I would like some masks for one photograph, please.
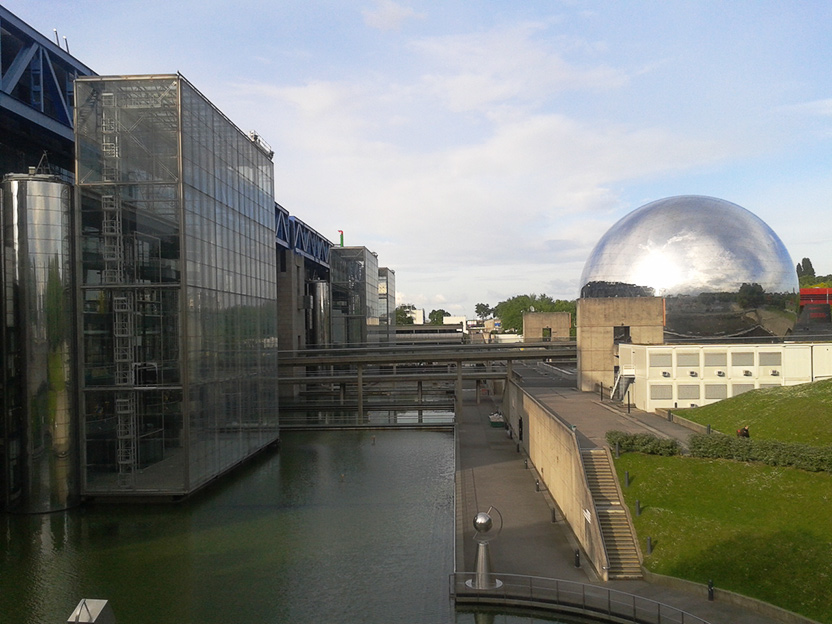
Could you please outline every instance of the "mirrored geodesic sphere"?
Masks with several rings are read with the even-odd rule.
[[[581,278],[581,298],[658,296],[665,298],[666,314],[665,327],[666,339],[732,336],[782,336],[791,332],[795,320],[794,307],[799,289],[795,267],[784,245],[770,227],[749,211],[728,201],[706,196],[677,196],[654,201],[632,212],[613,225],[595,246],[586,263]]]

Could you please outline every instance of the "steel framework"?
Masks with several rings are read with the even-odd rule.
[[[0,5],[0,114],[11,112],[33,124],[46,129],[69,141],[73,141],[73,80],[79,76],[96,74],[91,69],[73,57],[68,52],[39,33]]]

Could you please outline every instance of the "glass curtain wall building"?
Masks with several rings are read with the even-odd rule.
[[[277,438],[276,359],[276,282],[272,153],[254,136],[245,135],[181,75],[126,77],[87,77],[76,80],[76,219],[74,237],[80,256],[77,266],[79,406],[82,449],[82,491],[87,496],[149,494],[176,496],[190,493]]]
[[[378,261],[376,255],[365,247],[334,247],[331,251],[332,325],[332,345],[355,345],[375,344],[379,343],[379,284]]]
[[[379,272],[378,291],[379,305],[380,340],[384,342],[395,342],[396,325],[395,312],[396,306],[395,271],[387,267],[380,267]]]

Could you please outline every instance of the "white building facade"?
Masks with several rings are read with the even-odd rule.
[[[646,411],[703,406],[756,389],[801,384],[832,377],[832,343],[785,343],[781,344],[725,344],[647,345],[619,344],[619,383],[635,407]]]

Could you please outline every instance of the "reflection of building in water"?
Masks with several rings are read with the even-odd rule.
[[[77,248],[81,251],[77,272],[80,344],[79,373],[83,482],[86,495],[188,494],[277,438],[277,400],[269,351],[277,344],[275,275],[276,271],[272,154],[256,135],[245,135],[180,75],[144,77],[89,77],[76,81]]]
[[[621,396],[627,389],[638,406],[647,409],[709,403],[755,388],[804,382],[832,375],[826,347],[786,348],[783,344],[767,348],[755,343],[773,344],[793,335],[797,313],[798,278],[790,256],[776,234],[762,220],[735,204],[711,197],[679,196],[652,202],[630,213],[610,228],[593,250],[583,270],[577,317],[578,357],[578,385],[582,390],[613,389]],[[722,343],[715,351],[707,345]]]

